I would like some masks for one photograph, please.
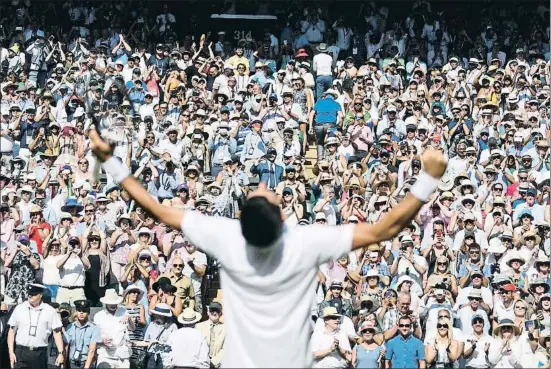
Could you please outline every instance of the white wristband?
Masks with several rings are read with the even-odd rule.
[[[131,174],[128,168],[126,168],[116,157],[112,157],[105,161],[102,165],[103,169],[113,177],[114,181],[118,184],[120,183]]]
[[[440,181],[431,176],[425,172],[421,172],[417,178],[416,183],[411,187],[410,193],[418,199],[425,203],[429,201],[430,197],[437,188]]]

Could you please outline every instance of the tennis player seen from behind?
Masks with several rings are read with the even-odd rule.
[[[309,348],[310,330],[310,308],[314,299],[315,279],[318,266],[353,250],[389,239],[397,235],[414,217],[438,186],[438,180],[446,170],[447,162],[441,151],[427,150],[421,155],[424,169],[406,198],[376,224],[352,224],[339,226],[311,225],[285,229],[276,194],[266,189],[264,184],[250,194],[242,207],[240,220],[205,216],[197,212],[163,206],[153,199],[117,158],[113,157],[111,146],[101,138],[95,129],[90,129],[89,135],[94,153],[101,162],[103,167],[139,205],[154,215],[158,221],[181,230],[195,245],[221,262],[221,280],[224,293],[224,313],[226,317],[226,347],[222,367],[312,367],[312,354]]]

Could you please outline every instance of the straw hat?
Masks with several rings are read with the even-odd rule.
[[[122,297],[118,295],[115,289],[107,289],[105,293],[104,297],[100,298],[100,301],[105,305],[118,305],[123,301]]]
[[[202,317],[202,315],[194,310],[190,308],[186,308],[178,317],[178,322],[183,325],[192,325],[200,321]]]
[[[514,333],[517,337],[520,333],[520,330],[514,323],[511,319],[502,319],[499,323],[498,327],[495,328],[493,332],[494,336],[501,336],[501,331],[503,327],[512,327]]]
[[[337,309],[334,307],[330,306],[323,309],[323,317],[321,318],[325,319],[331,317],[341,317],[342,315],[338,313]]]
[[[534,237],[535,239],[535,245],[539,245],[541,241],[541,237],[535,232],[531,230],[525,232],[522,237],[522,243],[525,244],[526,244],[526,238],[530,237]]]

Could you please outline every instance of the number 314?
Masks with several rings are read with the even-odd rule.
[[[239,40],[244,39],[251,38],[251,31],[247,32],[243,30],[243,31],[236,30],[235,32],[234,30],[234,38],[235,40]]]

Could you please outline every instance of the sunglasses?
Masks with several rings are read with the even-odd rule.
[[[478,324],[482,324],[484,323],[483,319],[475,319],[473,322],[473,324],[477,325]]]
[[[482,299],[475,297],[468,297],[469,301],[479,301]]]
[[[437,328],[440,329],[440,328],[444,328],[448,329],[449,328],[448,325],[444,324],[437,324]]]
[[[437,265],[440,265],[447,266],[447,262],[438,262]]]
[[[87,239],[90,241],[88,242],[99,242],[101,239],[97,237],[95,237]]]
[[[173,267],[178,268],[183,268],[184,264],[173,264]]]
[[[402,328],[411,328],[411,324],[399,324],[399,327]]]
[[[90,163],[86,162],[79,162],[80,165],[87,165]]]
[[[88,209],[90,210],[85,210],[85,213],[88,214],[92,214],[96,211],[93,209]]]
[[[150,262],[151,260],[151,258],[147,257],[142,257],[138,260],[142,261],[146,261]]]

